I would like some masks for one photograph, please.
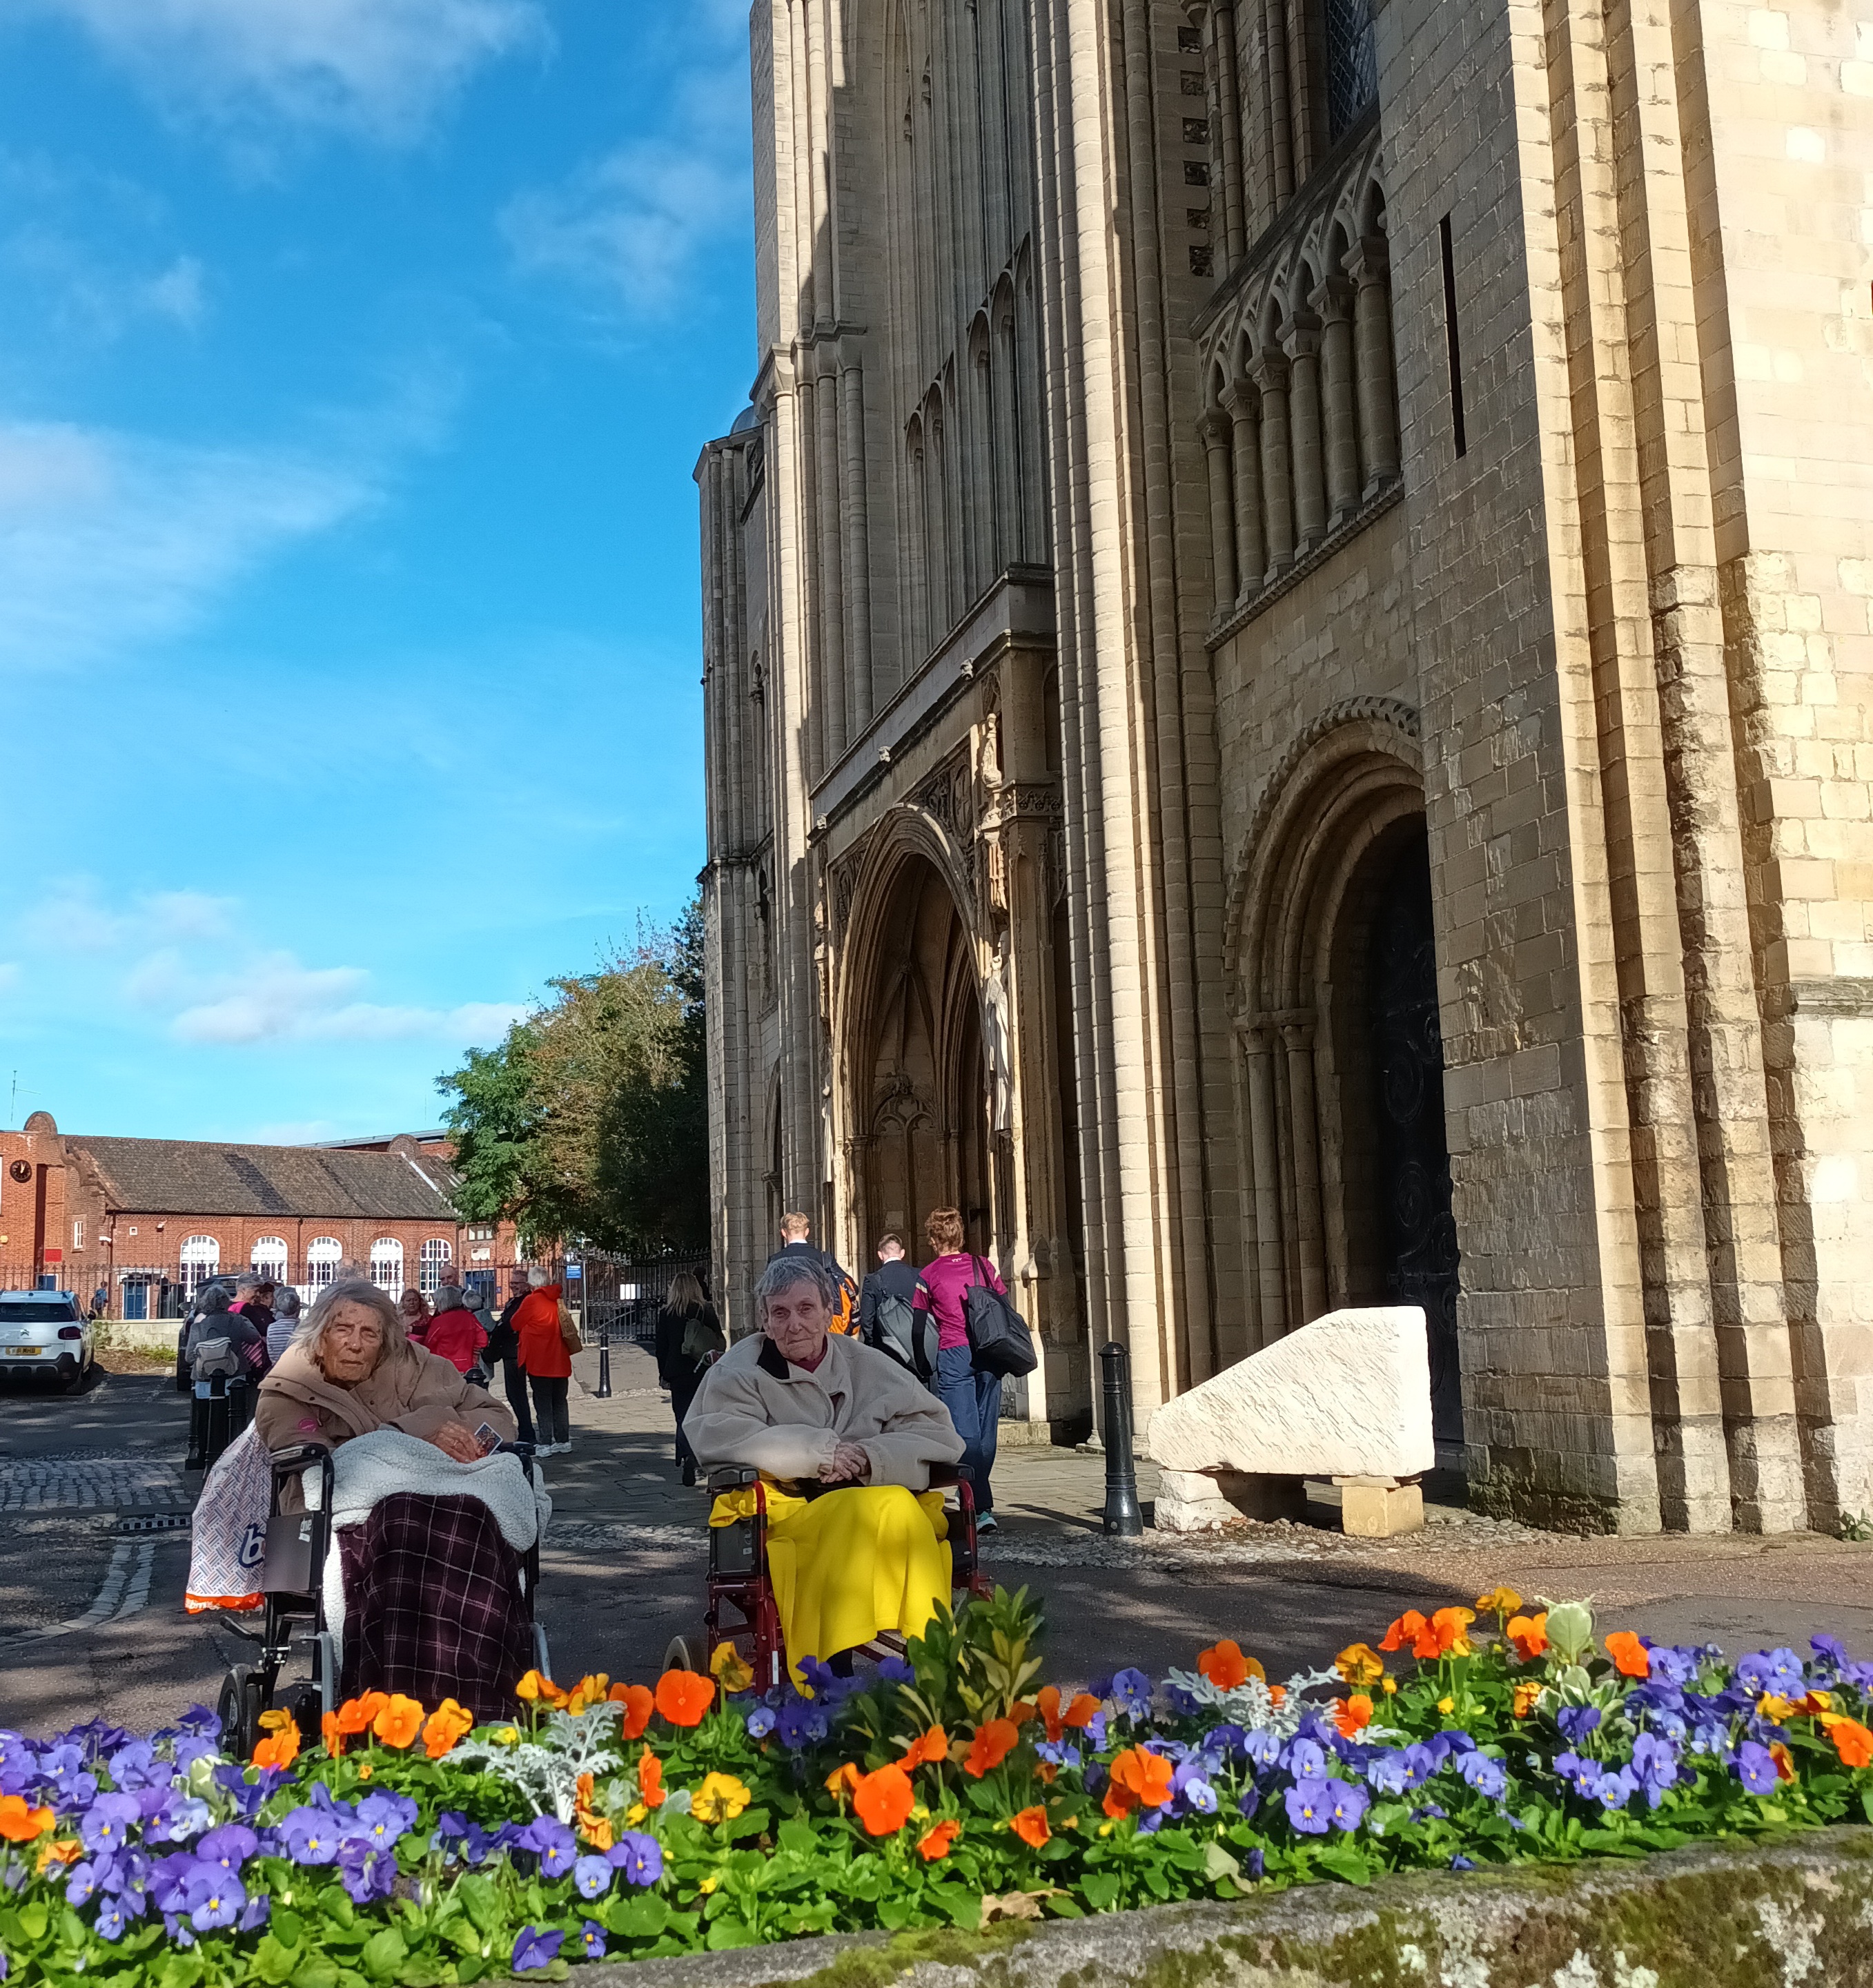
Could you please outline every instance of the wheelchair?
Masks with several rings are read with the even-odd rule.
[[[699,1651],[683,1635],[673,1639],[666,1654],[665,1668],[704,1671],[722,1642],[732,1642],[754,1672],[756,1691],[764,1692],[781,1684],[788,1675],[781,1624],[768,1566],[767,1491],[758,1470],[728,1466],[710,1472],[707,1486],[712,1505],[717,1496],[752,1487],[755,1495],[753,1515],[709,1530],[710,1558],[703,1640]],[[957,1504],[948,1515],[953,1597],[989,1596],[994,1586],[980,1569],[971,1472],[967,1466],[939,1466],[930,1471],[929,1489],[955,1492]],[[885,1654],[874,1645],[866,1653]]]
[[[260,1628],[251,1630],[231,1617],[227,1628],[258,1648],[256,1661],[232,1665],[223,1680],[218,1703],[224,1750],[233,1759],[249,1760],[262,1734],[261,1717],[275,1708],[288,1711],[303,1736],[319,1735],[323,1715],[337,1709],[337,1649],[324,1612],[324,1574],[329,1546],[334,1482],[332,1451],[323,1445],[306,1444],[275,1453],[270,1459],[272,1480],[261,1585],[264,1601]],[[537,1539],[521,1558],[536,1667],[544,1676],[551,1675],[546,1637],[535,1614],[539,1576],[539,1542]],[[282,1512],[279,1500],[284,1486],[309,1466],[319,1470],[320,1496],[317,1510]],[[284,1688],[281,1679],[296,1647],[309,1651],[309,1677]],[[531,1480],[538,1476],[531,1445],[502,1444],[500,1451],[519,1456]]]

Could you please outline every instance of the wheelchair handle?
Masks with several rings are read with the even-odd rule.
[[[758,1469],[734,1466],[725,1466],[710,1472],[708,1479],[708,1490],[714,1495],[756,1484],[761,1478]]]

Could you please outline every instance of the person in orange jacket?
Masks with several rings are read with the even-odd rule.
[[[512,1320],[518,1336],[520,1364],[528,1377],[539,1441],[535,1454],[545,1456],[570,1452],[569,1412],[571,1357],[559,1328],[561,1286],[548,1281],[548,1272],[536,1266],[528,1273],[528,1292]]]

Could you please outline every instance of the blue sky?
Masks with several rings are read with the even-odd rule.
[[[745,9],[735,0],[650,8],[635,0],[0,0],[0,1123],[44,1107],[68,1131],[307,1140],[434,1123],[436,1076],[566,973],[681,907],[703,857],[694,458],[736,415],[753,374]]]

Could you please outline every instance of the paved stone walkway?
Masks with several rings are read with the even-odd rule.
[[[95,1452],[0,1458],[0,1513],[157,1507],[186,1511],[192,1507],[196,1493],[175,1463],[159,1457]]]

